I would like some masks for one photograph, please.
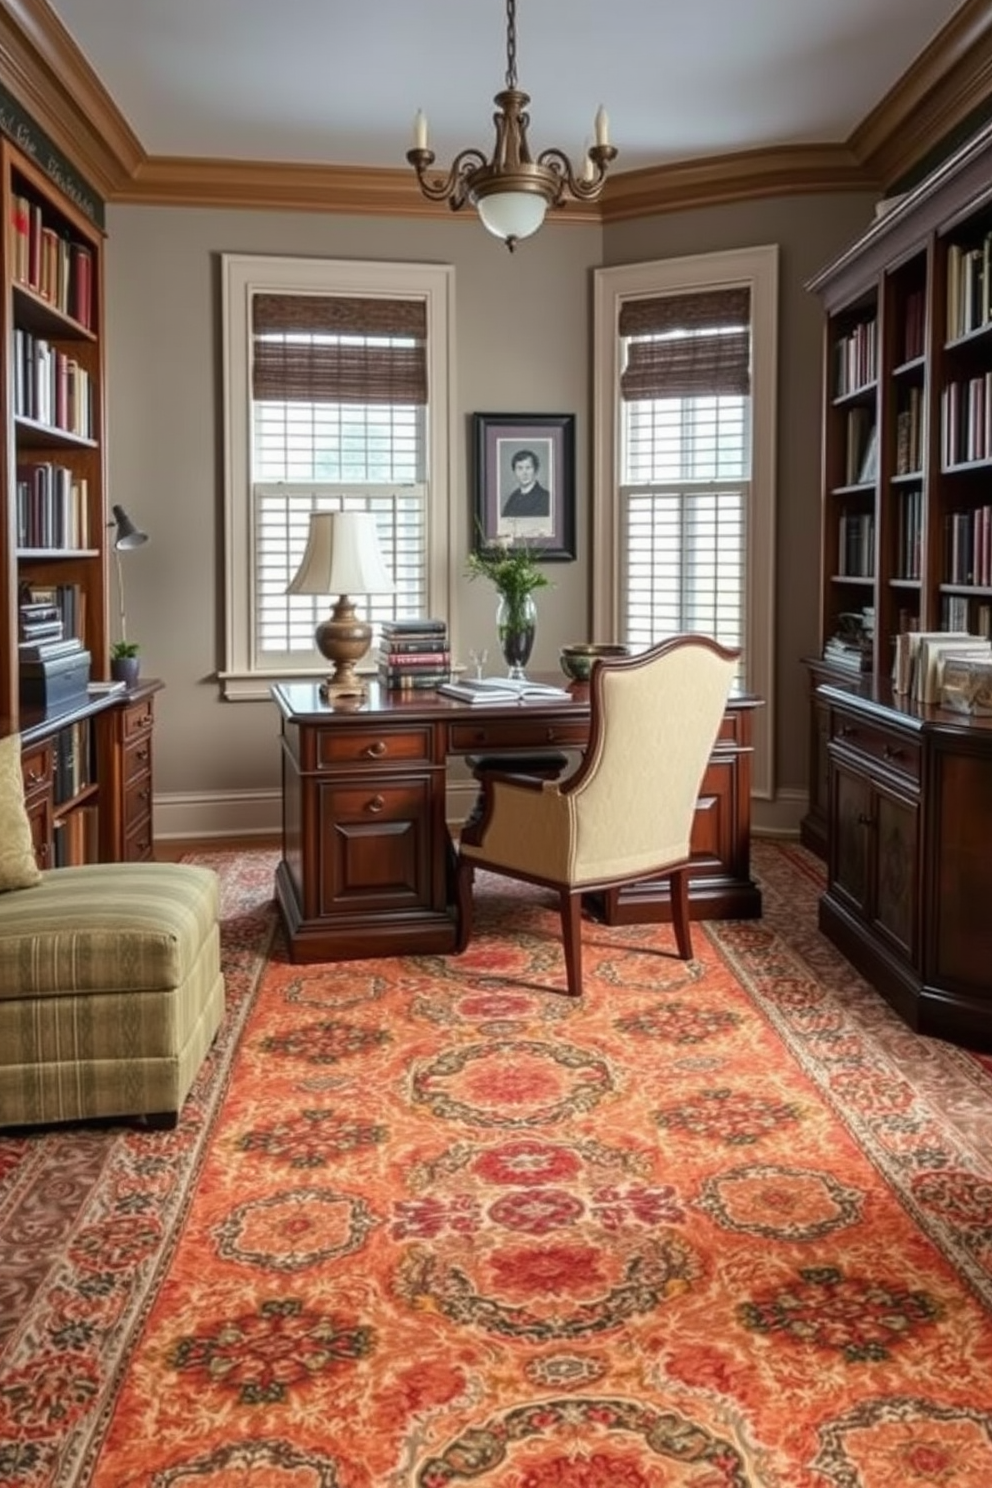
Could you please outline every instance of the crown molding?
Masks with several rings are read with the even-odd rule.
[[[856,158],[887,187],[907,174],[983,105],[987,107],[992,99],[992,9],[987,0],[967,0],[889,92],[855,129],[848,142]]]
[[[845,144],[774,147],[667,164],[621,174],[608,180],[601,199],[601,217],[606,224],[654,214],[776,196],[857,189],[872,190],[880,184]]]
[[[453,220],[449,208],[423,199],[411,172],[389,169],[148,156],[116,105],[45,0],[0,0],[0,69],[12,95],[94,187],[110,202],[314,211]],[[887,95],[843,143],[776,147],[666,164],[611,176],[598,204],[570,203],[554,222],[615,222],[657,213],[772,196],[861,189],[882,189],[900,178],[992,98],[992,9],[987,0],[968,0]]]
[[[113,201],[132,204],[236,207],[478,221],[472,212],[453,214],[448,204],[429,202],[421,193],[412,170],[180,157],[148,157],[115,193]],[[575,221],[599,221],[599,213],[594,205],[570,203],[565,216]]]
[[[6,85],[36,123],[104,198],[110,198],[144,158],[144,150],[105,88],[45,0],[0,0],[0,68]]]

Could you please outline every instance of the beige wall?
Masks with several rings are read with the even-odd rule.
[[[452,639],[463,660],[469,646],[493,643],[494,596],[488,586],[463,580],[461,558],[468,548],[472,497],[471,412],[574,412],[577,416],[578,562],[550,566],[555,589],[542,591],[535,666],[553,670],[560,643],[587,636],[590,441],[591,269],[601,265],[771,242],[782,246],[781,377],[779,488],[777,783],[786,790],[801,791],[806,779],[805,717],[798,657],[815,645],[817,612],[820,324],[817,302],[802,289],[803,281],[866,225],[871,205],[864,196],[792,199],[664,216],[608,229],[551,222],[512,256],[470,217],[429,222],[222,210],[113,207],[108,210],[107,299],[109,495],[150,533],[150,544],[124,556],[129,636],[142,642],[143,672],[166,680],[158,701],[155,783],[159,831],[256,825],[279,787],[276,711],[266,703],[223,703],[212,680],[223,659],[222,515],[223,469],[220,381],[219,255],[226,251],[443,262],[454,264],[458,441],[449,508],[455,565]],[[209,804],[217,797],[229,798],[224,819]]]

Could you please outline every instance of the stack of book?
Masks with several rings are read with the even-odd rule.
[[[78,636],[65,636],[63,618],[58,604],[22,598],[19,604],[19,639],[18,650],[20,698],[22,704],[51,709],[75,704],[87,695],[91,658]]]
[[[825,641],[823,651],[824,660],[850,671],[862,673],[871,671],[874,633],[874,607],[864,607],[861,611],[839,614],[837,631]]]
[[[438,619],[418,617],[382,623],[378,655],[378,675],[380,683],[388,690],[434,689],[450,677],[451,661],[446,622]]]

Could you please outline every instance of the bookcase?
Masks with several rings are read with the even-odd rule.
[[[992,126],[987,126],[876,220],[863,237],[809,282],[824,306],[820,655],[806,659],[811,683],[810,802],[801,837],[827,859],[827,888],[820,905],[820,925],[915,1028],[984,1043],[992,1037],[992,857],[985,846],[992,835],[992,729],[988,720],[947,713],[891,686],[897,636],[910,631],[992,633]]]
[[[26,798],[39,865],[48,866],[151,856],[151,731],[154,682],[127,694],[88,695],[84,678],[106,679],[109,662],[108,595],[108,530],[106,513],[102,231],[28,155],[4,137],[0,141],[0,191],[4,225],[0,271],[0,384],[5,425],[0,457],[0,504],[4,539],[0,547],[0,732],[20,732]],[[57,676],[62,661],[77,667],[84,681],[62,697],[29,698],[22,682],[38,659],[28,647],[47,639],[48,660],[64,636],[67,655],[50,669]]]

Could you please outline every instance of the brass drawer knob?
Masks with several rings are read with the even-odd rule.
[[[369,756],[375,758],[381,758],[387,751],[387,745],[383,740],[378,740],[368,746],[365,752]]]
[[[374,814],[380,813],[384,808],[385,803],[383,796],[376,794],[368,804],[368,810]]]

